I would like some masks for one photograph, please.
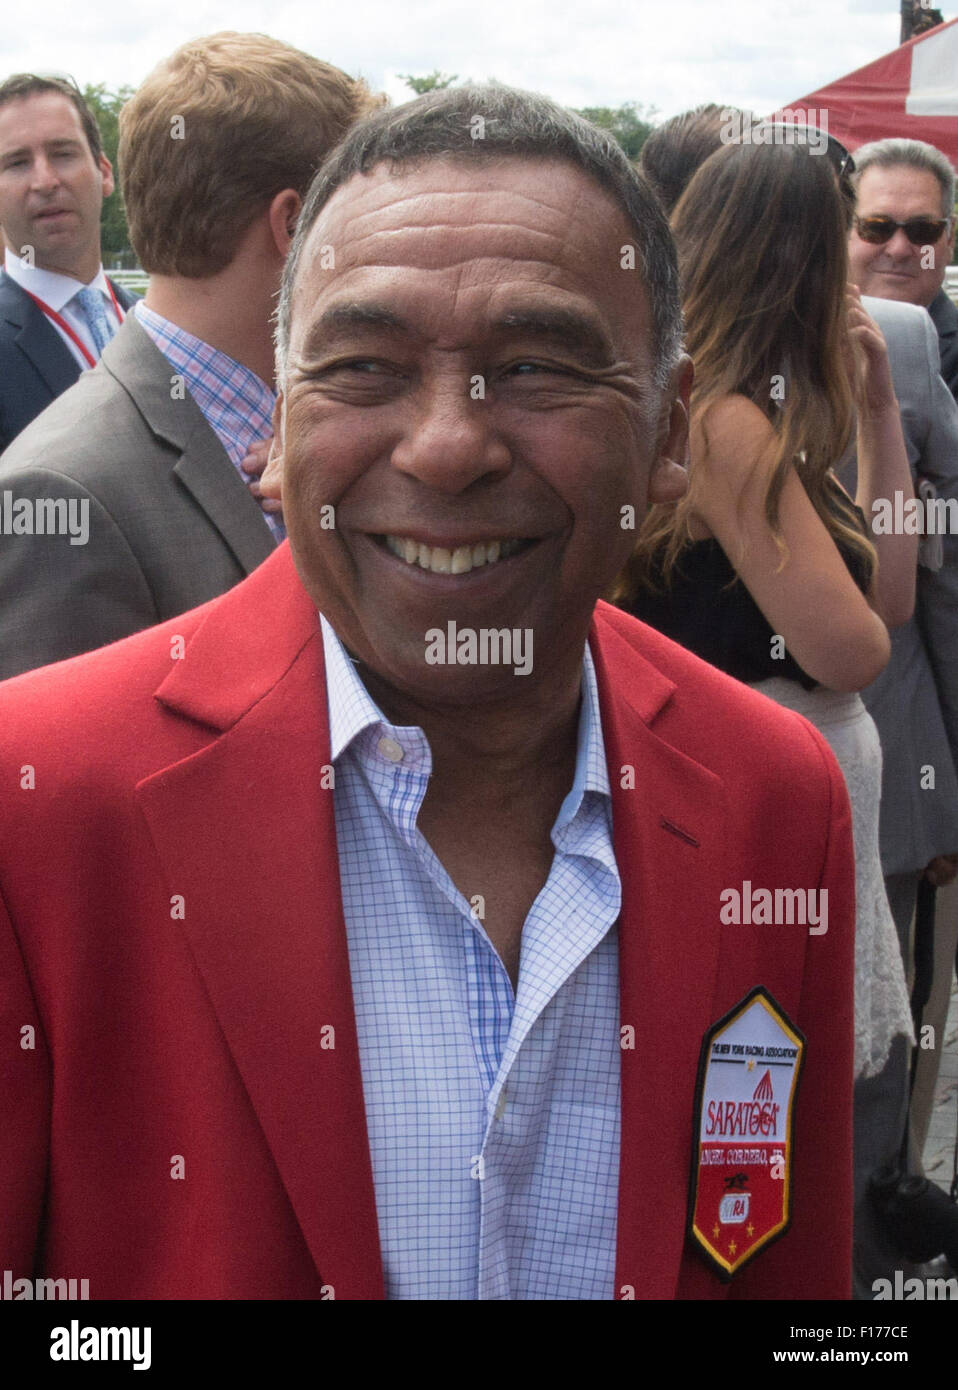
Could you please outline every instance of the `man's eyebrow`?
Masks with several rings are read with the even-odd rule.
[[[493,325],[493,330],[498,333],[522,332],[534,337],[546,338],[582,352],[598,365],[609,365],[616,359],[612,345],[602,327],[590,317],[574,310],[563,308],[530,307],[514,309],[498,318]]]
[[[346,301],[330,306],[308,329],[302,345],[302,354],[307,360],[323,352],[328,345],[328,341],[336,332],[370,328],[377,329],[389,329],[401,332],[410,332],[409,325],[399,316],[385,306],[371,302]]]
[[[562,307],[529,306],[515,308],[498,317],[491,326],[493,333],[500,335],[519,332],[552,341],[582,353],[585,359],[598,366],[608,366],[617,359],[611,342],[599,323],[588,315]],[[391,330],[402,333],[411,333],[412,329],[406,320],[386,306],[374,302],[346,301],[328,307],[309,329],[303,344],[303,353],[307,358],[323,349],[331,332],[368,328]]]
[[[408,332],[410,327],[400,316],[384,306],[369,302],[347,302],[333,305],[324,312],[316,324],[316,329],[367,327],[388,328]]]
[[[44,142],[44,148],[82,148],[82,142],[74,137],[58,137]],[[0,150],[0,158],[6,159],[28,155],[32,153],[32,147],[27,144],[13,148]]]

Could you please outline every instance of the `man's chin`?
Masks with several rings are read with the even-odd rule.
[[[392,654],[380,652],[373,668],[363,662],[357,669],[376,699],[391,690],[425,707],[494,705],[523,699],[530,692],[535,661],[534,642],[531,630],[511,629],[463,630],[450,623],[444,629],[430,629],[418,650]]]
[[[864,293],[870,296],[914,304],[920,303],[921,287],[920,281],[915,277],[880,274],[875,276],[873,283]]]

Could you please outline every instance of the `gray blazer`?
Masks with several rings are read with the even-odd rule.
[[[92,370],[83,374],[15,439],[0,460],[0,679],[110,643],[197,606],[237,584],[273,551],[275,541],[262,513],[192,397],[174,398],[173,369],[131,313]],[[83,513],[88,516],[88,540],[74,545],[66,534],[9,534],[40,498],[62,499],[74,518],[74,534],[80,534]]]
[[[861,694],[878,727],[883,753],[883,780],[880,822],[881,857],[885,875],[921,870],[936,854],[958,851],[958,583],[958,534],[943,535],[944,563],[937,573],[919,564],[915,614],[907,623],[891,632],[892,654],[886,669]],[[941,498],[958,498],[958,406],[941,377],[937,334],[927,311],[912,305],[864,296],[863,304],[885,335],[912,476],[930,479]],[[838,470],[843,482],[853,493],[857,477],[854,456]],[[922,788],[922,768],[934,768],[934,788]]]

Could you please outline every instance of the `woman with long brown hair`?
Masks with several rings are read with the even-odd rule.
[[[828,739],[844,772],[852,806],[856,852],[856,1076],[881,1072],[896,1033],[912,1034],[900,949],[884,889],[878,850],[881,753],[876,729],[857,692],[877,676],[891,654],[887,628],[908,620],[914,601],[917,538],[903,535],[869,536],[873,501],[913,491],[884,340],[847,280],[846,240],[854,201],[828,159],[798,143],[728,145],[711,156],[696,173],[673,213],[689,351],[696,369],[691,405],[690,488],[680,504],[651,509],[616,597],[619,604],[714,664],[809,718]],[[839,483],[834,470],[853,443],[857,447],[858,487],[854,503]]]

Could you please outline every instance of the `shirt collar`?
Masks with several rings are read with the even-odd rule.
[[[228,455],[238,464],[254,441],[270,437],[272,433],[272,412],[276,397],[272,389],[251,369],[149,308],[139,299],[133,310],[141,325],[170,363],[184,376],[187,389],[223,443]]]
[[[367,727],[379,725],[392,727],[366,689],[339,638],[325,617],[320,614],[325,656],[331,756],[334,761]],[[557,830],[568,824],[578,812],[586,792],[595,792],[610,799],[611,792],[602,733],[598,689],[592,657],[587,643],[583,652],[582,692],[577,739],[577,753],[573,784],[560,809],[555,828]]]
[[[85,285],[74,277],[39,267],[31,266],[6,247],[4,258],[4,270],[21,288],[36,296],[55,312],[60,312]],[[98,289],[109,299],[110,292],[105,273],[101,264],[95,277],[88,282],[90,287]]]
[[[367,691],[343,645],[325,616],[319,614],[323,638],[329,718],[331,756],[334,762],[367,727],[388,723],[384,715]]]

